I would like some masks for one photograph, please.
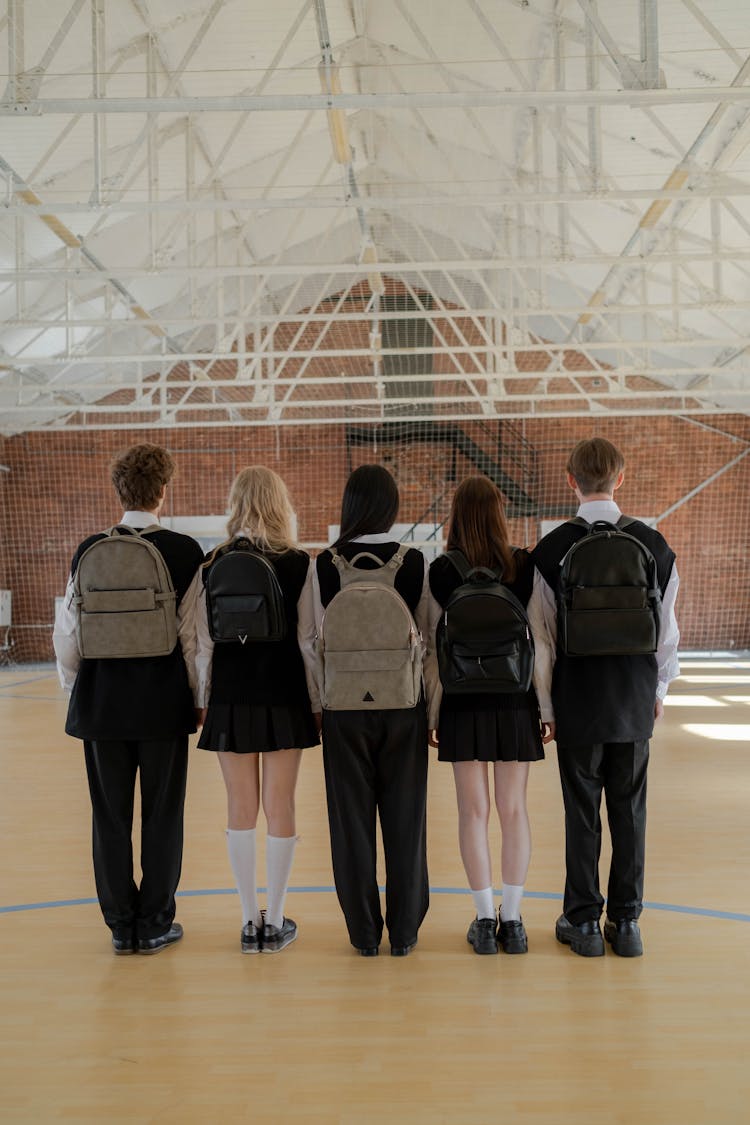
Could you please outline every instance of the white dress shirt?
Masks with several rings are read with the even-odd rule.
[[[557,648],[557,607],[554,592],[539,572],[535,570],[533,591],[527,610],[535,644],[534,684],[539,702],[542,722],[553,722],[555,717],[551,699],[551,683]],[[667,587],[662,597],[661,623],[656,655],[658,672],[656,699],[664,700],[670,682],[680,674],[677,654],[679,631],[675,614],[675,604],[679,583],[676,566],[673,565]],[[580,504],[576,515],[591,523],[601,519],[615,524],[622,514],[614,500],[591,500]]]

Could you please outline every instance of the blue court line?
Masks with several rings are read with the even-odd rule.
[[[750,914],[715,910],[704,908],[646,901],[644,907],[650,909],[682,914],[750,923]],[[0,914],[5,914],[36,910],[83,905],[97,905],[97,898],[83,898],[81,899],[61,900],[0,906]],[[218,888],[214,889],[186,890],[177,892],[177,897],[201,897],[238,894],[234,888]],[[335,893],[335,887],[326,885],[301,886],[288,887],[289,893]],[[430,893],[437,895],[443,894],[468,896],[469,892],[465,887],[430,887]],[[524,898],[557,901],[561,901],[563,896],[559,893],[526,891]],[[258,892],[266,893],[266,887],[259,887]],[[497,888],[494,893],[499,895]],[[381,893],[385,889],[380,887]]]
[[[14,687],[25,686],[32,683],[51,678],[51,674],[45,674],[17,681],[7,684],[5,684],[0,681],[0,693],[4,692]]]

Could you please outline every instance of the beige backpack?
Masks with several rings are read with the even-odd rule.
[[[422,646],[420,634],[409,608],[394,587],[395,577],[408,548],[403,544],[386,564],[367,550],[358,554],[349,562],[333,551],[333,562],[339,572],[341,588],[326,608],[318,641],[318,650],[323,666],[322,706],[328,710],[369,710],[414,708],[420,698],[422,675]],[[379,569],[358,569],[355,563],[365,557],[375,560]]]
[[[168,568],[159,550],[143,536],[160,528],[156,524],[140,531],[121,524],[106,530],[104,538],[98,540],[85,550],[79,559],[74,580],[74,604],[78,611],[77,637],[81,656],[88,659],[102,659],[163,656],[172,652],[177,642],[176,596]]]

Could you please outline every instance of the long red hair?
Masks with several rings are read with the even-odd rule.
[[[504,582],[512,582],[516,575],[516,565],[510,543],[502,496],[496,485],[487,476],[472,476],[463,480],[456,489],[452,503],[447,546],[461,551],[472,566],[479,567],[502,568]]]

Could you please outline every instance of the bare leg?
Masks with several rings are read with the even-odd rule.
[[[526,805],[526,793],[529,769],[529,762],[496,762],[494,767],[495,797],[502,827],[502,854],[501,859],[503,886],[503,896],[501,908],[501,920],[520,919],[520,906],[531,853],[531,837]]]
[[[453,762],[459,820],[459,841],[460,851],[470,888],[475,892],[492,886],[491,864],[488,835],[489,812],[490,808],[488,784],[487,764],[479,761]]]
[[[269,927],[281,928],[284,922],[284,906],[296,843],[295,800],[295,790],[302,753],[301,749],[284,749],[265,754],[263,758],[262,799],[268,827],[266,854],[268,892],[265,933],[269,933]]]

